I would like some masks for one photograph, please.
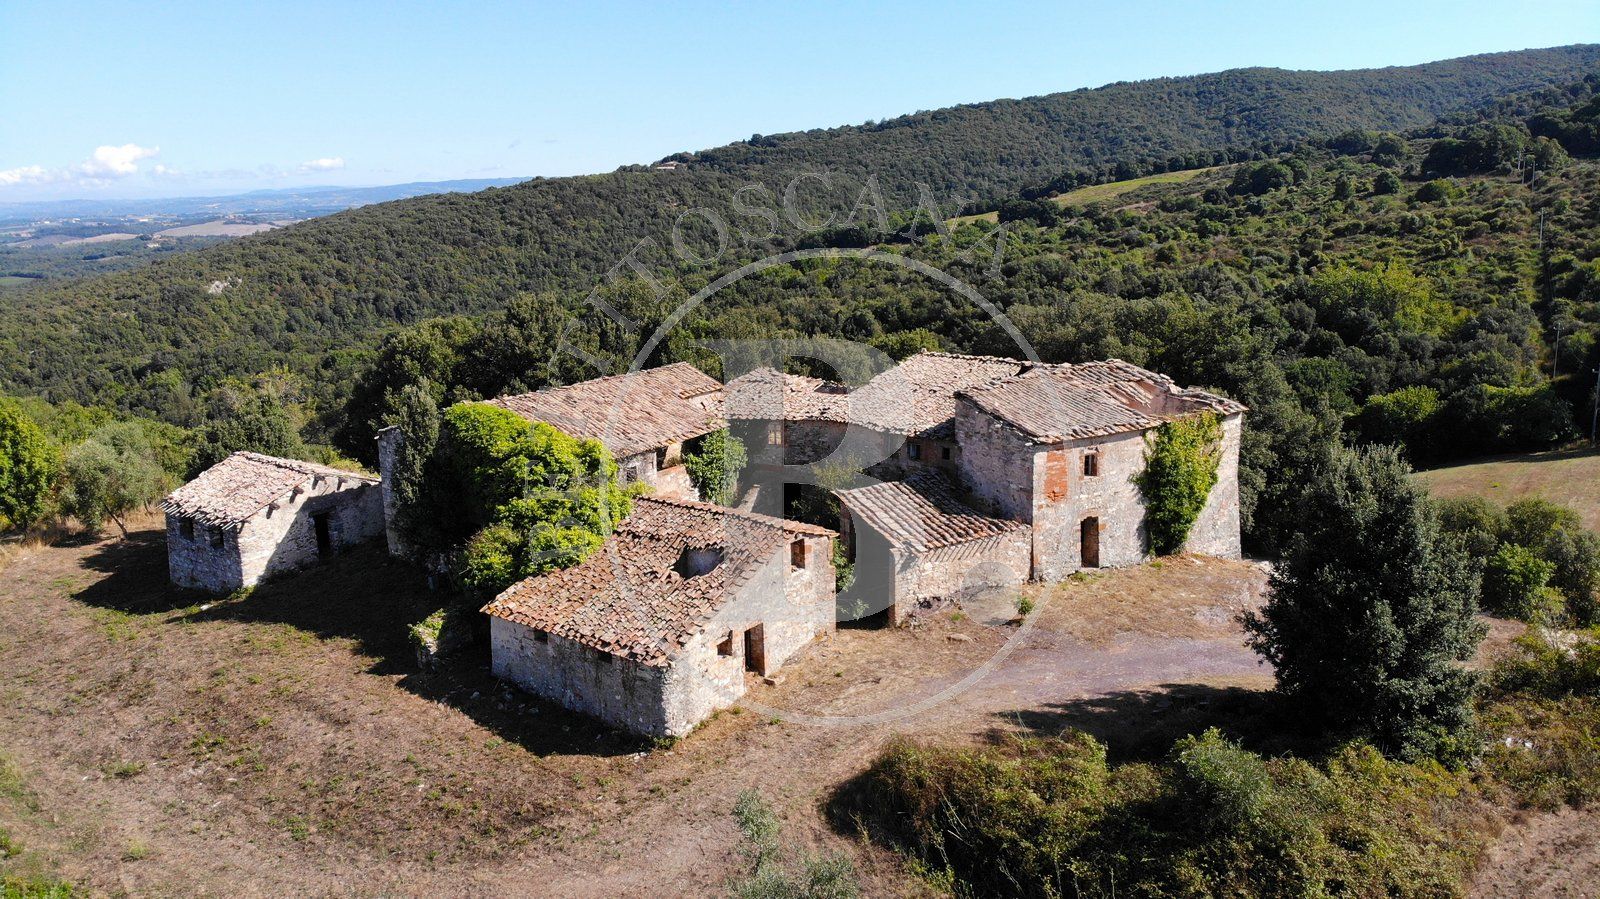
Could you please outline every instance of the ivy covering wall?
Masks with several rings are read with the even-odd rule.
[[[1134,479],[1146,503],[1146,522],[1151,551],[1161,556],[1181,550],[1212,489],[1217,482],[1222,432],[1218,418],[1208,411],[1197,416],[1167,422],[1155,429],[1147,444],[1145,469]]]

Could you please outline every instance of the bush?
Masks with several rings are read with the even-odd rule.
[[[92,533],[98,533],[107,518],[112,520],[125,538],[128,532],[124,520],[129,513],[152,504],[161,497],[167,485],[167,476],[156,460],[157,456],[143,430],[136,423],[110,423],[99,430],[88,440],[71,449],[66,455],[60,505],[61,512],[76,518]]]
[[[1,524],[26,530],[45,515],[59,468],[59,455],[40,429],[10,400],[0,400],[0,515],[5,520]]]
[[[1550,611],[1551,599],[1548,583],[1554,571],[1554,566],[1523,546],[1506,542],[1485,563],[1482,585],[1482,597],[1485,608],[1498,614],[1526,621],[1544,620]]]
[[[752,871],[747,877],[736,880],[730,887],[733,895],[742,899],[854,899],[862,893],[849,857],[837,853],[819,856],[803,855],[795,865],[786,861],[786,853],[780,842],[781,826],[779,819],[765,799],[755,789],[746,789],[739,794],[734,810],[736,821],[746,840],[745,852],[752,862]]]
[[[744,443],[724,428],[703,436],[693,450],[685,453],[683,459],[688,475],[704,501],[720,505],[730,505],[735,496],[740,475],[749,461]]]
[[[1104,744],[1070,729],[1057,738],[1017,738],[983,749],[893,742],[861,779],[841,792],[834,811],[854,815],[856,823],[906,849],[925,867],[958,882],[955,894],[1033,897],[1212,895],[1241,896],[1438,896],[1456,894],[1481,842],[1461,812],[1461,797],[1474,789],[1468,774],[1386,760],[1370,747],[1356,744],[1337,752],[1322,768],[1294,758],[1265,759],[1238,746],[1215,729],[1178,741],[1164,763],[1108,765]]]
[[[1146,523],[1151,549],[1158,554],[1165,555],[1180,551],[1218,478],[1222,431],[1216,415],[1203,413],[1198,416],[1167,422],[1157,428],[1146,449],[1145,468],[1135,479],[1146,504]]]

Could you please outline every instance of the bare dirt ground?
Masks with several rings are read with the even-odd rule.
[[[412,573],[369,548],[234,600],[216,601],[167,587],[161,532],[147,523],[128,540],[87,541],[20,552],[0,573],[0,830],[25,849],[0,867],[51,872],[96,894],[227,895],[717,895],[748,866],[730,810],[742,788],[757,787],[785,818],[785,841],[804,851],[843,851],[853,859],[869,896],[925,893],[894,856],[827,818],[828,799],[897,735],[980,741],[1011,730],[1088,729],[1125,755],[1261,704],[1268,673],[1244,646],[1232,616],[1258,602],[1265,575],[1252,563],[1178,559],[1031,591],[1039,606],[1027,626],[991,625],[975,609],[943,614],[907,630],[843,630],[786,664],[776,685],[757,685],[746,701],[671,748],[654,748],[502,686],[472,657],[444,676],[418,674],[403,629],[429,606]]]

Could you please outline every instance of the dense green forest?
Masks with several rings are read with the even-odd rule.
[[[645,236],[656,243],[638,258],[663,274],[673,273],[672,226],[686,210],[712,209],[739,230],[757,234],[755,245],[731,247],[728,258],[763,254],[797,239],[780,226],[775,240],[762,241],[768,219],[739,212],[739,205],[775,208],[797,173],[829,171],[832,182],[803,179],[800,204],[809,209],[853,209],[872,176],[891,214],[917,203],[916,182],[927,184],[942,211],[986,207],[1027,187],[1062,179],[1103,179],[1131,166],[1196,167],[1258,156],[1298,139],[1352,128],[1399,129],[1424,126],[1440,115],[1469,111],[1508,93],[1578,79],[1600,59],[1600,47],[1579,46],[1473,57],[1410,67],[1323,73],[1257,69],[1130,83],[1033,98],[970,105],[845,128],[767,136],[683,157],[688,168],[673,172],[634,167],[592,177],[545,179],[469,195],[443,195],[370,206],[194,253],[164,258],[138,270],[24,293],[0,304],[0,386],[11,392],[113,405],[191,426],[205,417],[205,395],[229,377],[287,370],[321,419],[342,401],[327,388],[348,382],[386,330],[429,317],[500,309],[521,291],[584,291]],[[710,226],[692,216],[684,227],[703,244]],[[692,278],[701,272],[678,262],[676,273]]]

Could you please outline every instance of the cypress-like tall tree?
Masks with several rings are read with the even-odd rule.
[[[1251,645],[1276,668],[1277,689],[1317,724],[1373,739],[1382,749],[1408,757],[1432,755],[1448,759],[1464,749],[1472,726],[1471,702],[1477,678],[1460,663],[1471,657],[1484,632],[1475,619],[1478,577],[1462,550],[1441,531],[1437,511],[1395,447],[1336,450],[1304,496],[1302,525],[1272,578],[1270,599],[1261,611],[1246,616]]]

